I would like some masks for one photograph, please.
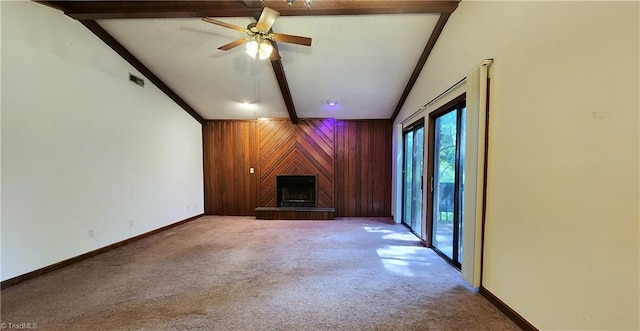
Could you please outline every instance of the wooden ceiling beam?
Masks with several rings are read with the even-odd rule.
[[[427,60],[451,14],[441,14],[420,57],[406,86],[390,119],[392,123],[394,122],[419,76]]]
[[[298,119],[294,104],[293,103],[291,94],[286,78],[282,64],[281,60],[277,60],[275,61],[271,61],[276,78],[282,94],[290,119],[293,124],[298,124]]]
[[[252,17],[259,16],[262,8],[254,5],[257,1],[246,0],[222,1],[209,0],[197,1],[49,1],[35,0],[35,1],[61,10],[70,17],[80,20],[88,20],[134,18],[178,18],[201,17]],[[452,13],[458,6],[460,0],[373,0],[369,1],[353,0],[313,1],[311,9],[306,9],[302,0],[298,0],[289,8],[283,0],[267,0],[262,4],[280,12],[281,16],[353,15],[390,14],[431,13]]]
[[[294,104],[292,98],[288,83],[285,75],[281,60],[279,59],[271,62],[276,78],[284,100],[290,119],[293,124],[298,124],[298,119]],[[273,46],[277,51],[277,44],[273,41]]]

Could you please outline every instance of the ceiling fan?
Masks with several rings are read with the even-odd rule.
[[[276,33],[271,32],[271,28],[275,21],[280,16],[279,12],[265,6],[257,22],[249,24],[246,29],[238,26],[207,17],[203,18],[203,21],[246,33],[248,36],[219,47],[218,49],[225,51],[246,43],[247,43],[247,54],[255,58],[263,59],[270,57],[272,62],[281,59],[277,49],[271,43],[275,41],[290,43],[307,46],[311,46],[312,38]]]

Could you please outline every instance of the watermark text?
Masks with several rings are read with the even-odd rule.
[[[0,324],[0,329],[3,330],[37,330],[38,328],[38,323],[36,322],[22,322],[18,323],[12,322],[3,322],[1,323]]]

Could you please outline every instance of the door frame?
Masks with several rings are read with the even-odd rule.
[[[434,210],[433,206],[434,190],[434,163],[435,141],[435,122],[436,118],[450,111],[455,106],[466,99],[466,92],[465,92],[451,100],[434,111],[428,114],[428,144],[426,157],[427,161],[427,171],[426,173],[428,177],[426,195],[425,221],[426,238],[424,240],[426,246],[433,249],[433,214]],[[458,186],[454,187],[454,199],[458,199]],[[461,267],[453,263],[448,257],[444,259],[453,265],[457,268]],[[456,163],[459,163],[459,150],[457,147],[456,154]],[[460,207],[454,205],[454,209]],[[456,172],[456,178],[459,176]],[[454,216],[457,216],[455,212],[454,210]]]
[[[418,119],[406,127],[402,128],[402,149],[403,153],[402,164],[402,183],[401,206],[401,214],[400,223],[405,225],[409,228],[411,232],[418,236],[422,241],[422,233],[415,233],[412,228],[410,224],[405,223],[405,182],[406,157],[405,153],[406,135],[409,132],[419,128],[419,127],[423,127],[423,130],[426,130],[425,121],[424,117]],[[421,203],[423,219],[424,217],[425,208],[424,203],[424,179],[423,179],[421,184],[422,188],[422,201]],[[424,144],[423,145],[423,163],[422,178],[424,178],[424,168],[425,155]],[[418,221],[422,222],[422,219]],[[424,226],[424,223],[420,225]],[[421,231],[424,232],[424,229]]]

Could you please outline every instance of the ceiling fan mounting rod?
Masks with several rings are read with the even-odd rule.
[[[311,9],[311,4],[312,0],[303,0],[304,2],[305,7],[309,10]],[[297,0],[284,0],[284,2],[289,6],[287,7],[292,7],[293,3]],[[261,4],[264,4],[264,0],[260,0]]]

